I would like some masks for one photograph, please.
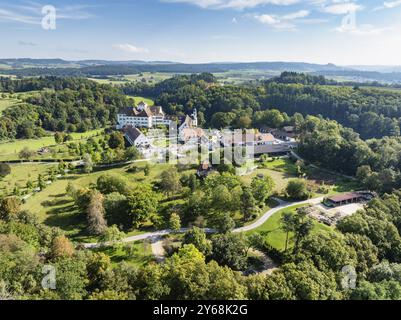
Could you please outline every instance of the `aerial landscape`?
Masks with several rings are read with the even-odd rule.
[[[129,0],[112,1],[55,0],[44,3],[19,0],[0,3],[0,140],[0,302],[30,300],[61,301],[71,300],[154,301],[207,301],[197,315],[228,315],[233,310],[209,301],[232,301],[238,316],[247,314],[245,301],[298,300],[401,300],[401,32],[401,1],[291,0]],[[193,310],[156,304],[152,314],[188,317]]]

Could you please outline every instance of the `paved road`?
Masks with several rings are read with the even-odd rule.
[[[317,198],[304,201],[296,202],[285,202],[281,200],[275,199],[278,200],[280,204],[276,207],[272,209],[267,212],[259,219],[253,223],[247,226],[243,227],[234,230],[232,231],[237,233],[250,231],[256,229],[261,226],[276,213],[281,210],[297,205],[308,204],[308,203],[313,204],[318,204],[322,202],[324,198],[325,197],[321,197]]]
[[[309,204],[317,204],[323,201],[324,197],[320,197],[318,198],[312,199],[304,201],[294,202],[287,202],[277,199],[275,200],[279,201],[279,205],[276,207],[268,211],[259,219],[255,222],[247,226],[233,230],[233,232],[237,233],[250,231],[255,229],[261,226],[272,216],[279,211],[296,205]],[[164,230],[137,235],[128,237],[122,240],[123,243],[127,243],[149,239],[154,241],[159,238],[165,235],[172,233],[172,231],[167,229],[168,230]],[[85,248],[90,249],[96,248],[102,245],[112,245],[112,243],[106,243],[102,244],[98,243],[88,243],[83,245]],[[182,228],[178,233],[183,233],[187,232],[190,228]],[[205,229],[205,233],[215,233],[215,230],[211,229]]]

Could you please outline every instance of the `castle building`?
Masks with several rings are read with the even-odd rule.
[[[161,106],[153,106],[149,107],[146,103],[142,101],[135,107],[128,107],[123,109],[118,112],[117,117],[117,129],[121,129],[127,126],[147,128],[151,128],[157,126],[169,126],[173,120],[165,114]],[[196,127],[198,123],[197,117],[197,113],[196,108],[192,115],[186,117],[184,121],[179,128],[180,132],[183,128]]]

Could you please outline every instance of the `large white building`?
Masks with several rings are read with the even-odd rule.
[[[141,127],[150,128],[161,125],[169,126],[173,120],[173,119],[165,114],[161,106],[153,106],[149,107],[145,102],[141,102],[135,107],[128,107],[121,110],[119,112],[117,115],[117,128],[120,129],[124,128],[126,126]],[[198,123],[197,116],[197,112],[195,109],[190,118],[188,115],[183,124],[186,123],[191,122],[191,125],[196,127]]]

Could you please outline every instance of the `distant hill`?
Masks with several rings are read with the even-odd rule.
[[[8,65],[9,66],[13,68],[20,68],[36,66],[39,67],[64,67],[73,66],[76,64],[75,63],[61,59],[39,59],[23,58],[20,58],[16,59],[0,59],[0,64]]]
[[[137,60],[123,61],[101,60],[90,60],[68,61],[61,59],[39,59],[22,58],[18,59],[0,59],[0,64],[5,64],[15,68],[21,68],[25,66],[52,67],[56,66],[61,67],[76,65],[81,67],[94,66],[158,66],[161,68],[165,67],[170,69],[201,70],[211,71],[216,70],[247,70],[251,69],[258,70],[282,71],[284,70],[310,72],[321,70],[343,70],[343,67],[339,67],[333,64],[327,64],[325,65],[300,62],[250,62],[244,63],[232,62],[214,63],[190,64],[167,61],[145,61]]]
[[[401,72],[392,72],[386,73],[374,71],[347,70],[319,70],[321,71],[311,73],[315,75],[320,75],[331,78],[336,78],[341,77],[348,80],[359,82],[370,82],[375,81],[385,83],[401,83]]]
[[[20,59],[0,59],[0,64],[4,67],[0,70],[0,74],[12,74],[18,76],[61,76],[100,77],[136,74],[144,72],[185,73],[201,73],[205,72],[214,73],[222,73],[230,71],[254,71],[270,73],[280,73],[285,71],[296,72],[309,73],[313,75],[321,75],[338,80],[339,79],[347,81],[368,82],[376,81],[383,83],[401,83],[401,67],[381,66],[350,66],[346,67],[333,64],[317,64],[301,62],[231,62],[209,63],[191,64],[166,61],[147,61],[135,60],[123,61],[101,60],[89,60],[69,61],[61,59],[37,59],[24,58]]]

